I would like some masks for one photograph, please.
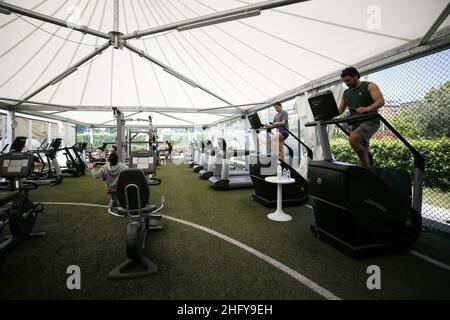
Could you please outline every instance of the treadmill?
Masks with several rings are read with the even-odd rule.
[[[209,185],[215,189],[224,190],[235,188],[249,188],[253,187],[253,183],[251,178],[249,172],[245,170],[230,170],[230,163],[229,158],[239,156],[249,155],[249,150],[237,150],[227,149],[226,142],[223,138],[219,138],[218,142],[220,150],[216,156],[216,164],[213,177],[212,175],[208,180]]]

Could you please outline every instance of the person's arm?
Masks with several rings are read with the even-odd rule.
[[[104,165],[104,167],[103,165],[99,171],[96,171],[95,167],[93,165],[91,168],[91,173],[93,177],[97,179],[98,178],[104,178],[105,176],[105,169],[104,169],[106,165]]]
[[[284,112],[282,116],[282,120],[277,122],[273,122],[271,125],[271,127],[280,126],[285,126],[287,122],[288,118],[288,113],[286,111],[282,111]]]
[[[368,88],[369,94],[370,92],[371,97],[374,102],[370,105],[366,107],[360,107],[355,110],[359,113],[366,113],[372,111],[374,111],[382,107],[385,103],[384,97],[383,96],[379,88],[376,84],[372,83],[369,83]]]
[[[346,104],[344,100],[344,97],[342,97],[339,104],[338,111],[339,109],[339,114],[342,114],[346,109]]]

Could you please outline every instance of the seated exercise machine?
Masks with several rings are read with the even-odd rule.
[[[257,133],[264,130],[266,131],[266,152],[262,154],[258,140],[256,143],[256,153],[250,155],[250,174],[255,190],[251,197],[266,207],[277,207],[277,185],[266,181],[265,178],[271,176],[275,176],[278,162],[284,172],[290,171],[290,177],[295,179],[295,183],[291,184],[286,184],[282,186],[283,199],[281,204],[284,206],[305,204],[308,200],[307,192],[308,188],[308,183],[305,178],[296,171],[292,166],[293,150],[285,143],[289,153],[289,162],[279,159],[278,149],[275,154],[271,154],[271,148],[270,144],[271,138],[271,128],[264,128],[257,113],[255,112],[247,116],[252,129]],[[306,145],[295,135],[292,132],[285,128],[286,131],[305,148],[309,159],[313,158],[312,150]]]
[[[127,259],[112,270],[109,274],[109,279],[128,279],[146,276],[155,273],[158,269],[154,263],[144,256],[144,251],[147,235],[150,230],[162,230],[162,211],[165,202],[164,197],[161,197],[160,207],[148,204],[148,200],[150,196],[150,191],[144,173],[139,169],[126,169],[121,172],[118,179],[117,190],[117,198],[120,206],[118,212],[115,216],[125,217],[129,217],[133,220],[127,225],[126,232],[126,251]]]
[[[28,183],[24,183],[23,179],[29,176],[33,170],[34,162],[33,155],[17,152],[9,152],[1,156],[0,161],[0,176],[10,180],[10,184],[12,188],[10,192],[0,195],[0,254],[22,239],[39,237],[43,237],[46,233],[33,233],[32,231],[38,217],[43,211],[43,205],[40,203],[34,204],[28,197],[28,190],[39,188],[36,184]],[[11,234],[7,237],[3,237],[3,230],[8,223]],[[11,201],[12,205],[8,205]]]
[[[161,179],[156,177],[157,163],[157,154],[153,151],[138,151],[130,153],[129,163],[128,168],[134,168],[141,169],[146,176],[148,176],[148,185],[157,185],[161,184]]]
[[[152,151],[138,151],[136,152],[132,152],[131,151],[128,168],[140,169],[144,174],[146,176],[147,184],[153,186],[161,184],[161,179],[157,178],[156,175],[157,160],[156,153]],[[111,195],[111,201],[108,210],[109,213],[116,216],[123,216],[117,212],[119,206],[117,196],[117,189],[110,188],[107,192]]]
[[[415,243],[421,232],[422,219],[421,215],[423,179],[425,165],[423,156],[413,147],[378,113],[372,113],[332,119],[339,114],[335,100],[331,91],[327,90],[310,97],[309,102],[315,121],[304,125],[309,126],[317,126],[320,141],[324,156],[324,160],[310,162],[308,167],[309,187],[309,193],[312,201],[316,224],[310,227],[315,235],[351,255],[355,257],[364,257],[406,250]],[[372,171],[363,167],[333,160],[326,128],[330,124],[336,124],[351,121],[363,121],[377,116],[383,123],[411,152],[414,158],[414,180],[411,186],[411,174],[404,169],[376,168]],[[411,196],[412,186],[415,192]]]

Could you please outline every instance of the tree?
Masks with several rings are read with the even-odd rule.
[[[403,108],[399,114],[391,118],[390,121],[397,130],[403,135],[408,138],[416,139],[420,138],[425,139],[437,139],[443,137],[450,137],[450,81],[448,81],[440,87],[429,90],[424,96],[423,100],[415,102]]]

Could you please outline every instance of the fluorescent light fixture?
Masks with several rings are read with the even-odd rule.
[[[195,88],[197,87],[197,84],[196,84],[191,80],[182,75],[175,71],[167,68],[163,68],[164,71],[170,74],[187,83]]]
[[[0,8],[0,13],[7,15],[10,15],[11,13],[12,12],[6,9]]]
[[[225,22],[237,20],[250,17],[257,16],[261,14],[260,10],[255,10],[246,12],[223,17],[204,21],[196,23],[188,24],[177,28],[178,31],[183,31],[201,27],[206,26],[213,25]]]
[[[73,68],[68,70],[51,82],[51,85],[53,85],[57,83],[67,77],[79,69],[77,68]]]

